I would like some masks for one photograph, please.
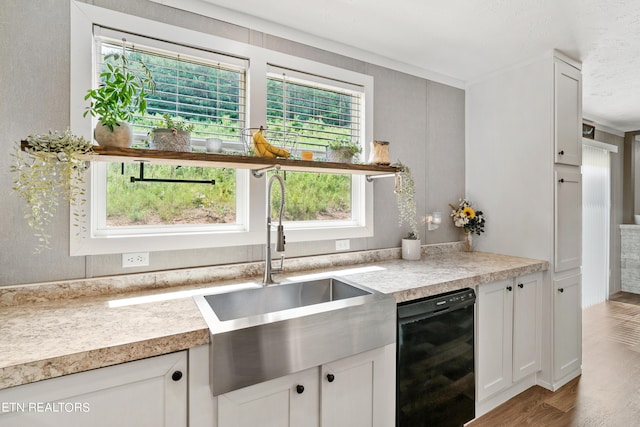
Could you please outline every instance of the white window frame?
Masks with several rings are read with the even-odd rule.
[[[349,83],[363,87],[363,127],[360,135],[362,147],[366,150],[365,142],[373,138],[373,77],[235,41],[118,12],[79,2],[71,1],[70,128],[76,134],[91,140],[93,129],[91,117],[82,117],[86,106],[84,96],[88,88],[92,87],[94,53],[93,24],[167,41],[180,45],[212,49],[223,54],[249,59],[249,70],[247,76],[247,118],[249,127],[258,127],[266,122],[266,95],[268,63]],[[238,194],[240,206],[247,206],[246,215],[238,221],[243,225],[207,231],[207,227],[181,228],[162,227],[151,233],[146,232],[114,235],[98,235],[91,228],[96,219],[91,207],[93,198],[104,191],[96,180],[90,178],[91,170],[99,170],[105,166],[95,161],[86,179],[87,214],[82,227],[70,226],[70,255],[91,255],[145,251],[174,250],[264,244],[266,229],[266,178],[251,178],[248,170],[236,169],[238,185],[245,185],[247,190]],[[352,219],[340,221],[306,221],[285,223],[287,242],[315,241],[373,236],[373,190],[362,175],[352,175]]]

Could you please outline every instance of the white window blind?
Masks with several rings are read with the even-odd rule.
[[[141,71],[140,61],[148,67],[156,83],[155,93],[148,93],[146,114],[134,116],[131,124],[135,135],[135,146],[147,146],[150,142],[149,132],[155,127],[165,127],[163,115],[168,114],[175,121],[182,121],[195,126],[190,135],[192,146],[199,140],[203,142],[207,138],[221,138],[227,147],[243,149],[242,131],[246,125],[246,73],[248,62],[244,59],[95,26],[96,60],[96,75],[100,74],[106,61],[118,61],[110,54],[125,54],[132,71]],[[92,233],[97,236],[111,236],[233,231],[244,230],[247,222],[246,183],[234,170],[186,166],[146,165],[145,178],[164,180],[191,180],[203,182],[215,182],[215,186],[198,183],[136,182],[130,177],[141,177],[140,164],[127,165],[111,163],[94,168],[95,182],[101,188],[96,192]]]
[[[147,99],[147,114],[134,117],[133,124],[134,132],[140,135],[146,135],[152,128],[161,124],[163,113],[195,125],[191,137],[195,139],[216,138],[241,143],[242,130],[245,126],[246,118],[246,75],[247,61],[239,58],[164,42],[134,35],[97,27],[97,48],[100,53],[97,69],[102,69],[105,56],[114,53],[122,53],[124,44],[125,54],[130,61],[139,60],[145,63],[153,75],[156,85],[155,93],[149,93]]]
[[[349,142],[362,146],[363,100],[363,90],[360,86],[269,65],[267,84],[267,131],[271,133],[271,138],[277,141],[283,134],[288,143],[294,141],[298,149],[310,150],[324,154],[328,145],[333,141]]]

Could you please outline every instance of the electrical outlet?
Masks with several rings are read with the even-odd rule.
[[[122,267],[124,268],[145,266],[149,265],[149,252],[137,252],[135,253],[126,253],[122,254]]]
[[[345,251],[350,249],[350,240],[348,239],[345,239],[341,240],[336,240],[335,243],[336,251]]]

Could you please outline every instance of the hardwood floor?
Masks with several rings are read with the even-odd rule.
[[[581,377],[576,378],[554,393],[537,386],[524,392],[469,424],[470,427],[525,426],[563,427],[568,426],[591,427],[617,427],[640,426],[640,295],[617,293],[610,301],[598,304],[583,310],[583,369]]]

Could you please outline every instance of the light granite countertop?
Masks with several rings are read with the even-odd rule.
[[[408,301],[505,279],[548,269],[548,263],[545,261],[480,252],[458,252],[453,254],[443,254],[424,257],[419,261],[390,260],[373,264],[362,268],[372,270],[360,272],[357,268],[337,274],[358,283],[383,293],[393,295],[398,303]]]
[[[218,292],[229,288],[223,286],[240,287],[256,282],[261,262],[236,265],[122,276],[0,288],[0,389],[191,348],[209,342],[209,331],[191,295]],[[293,280],[316,275],[330,275],[340,276],[384,293],[391,294],[400,302],[548,269],[548,262],[516,257],[478,252],[463,252],[439,247],[425,253],[419,261],[398,260],[399,250],[394,249],[322,256],[287,260],[288,274],[282,279]]]

